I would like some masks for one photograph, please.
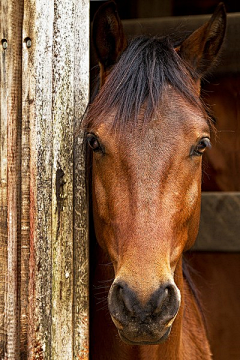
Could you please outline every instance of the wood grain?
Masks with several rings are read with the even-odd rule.
[[[21,183],[21,124],[22,120],[21,115],[22,106],[21,99],[21,92],[22,70],[21,56],[22,42],[21,35],[23,12],[23,2],[14,0],[7,3],[5,9],[7,12],[7,28],[6,37],[8,44],[6,51],[6,69],[7,91],[7,196],[8,200],[7,211],[7,219],[8,253],[6,295],[6,315],[7,337],[7,347],[5,355],[9,359],[16,360],[19,356],[19,343],[20,339],[19,324],[19,303],[20,299],[19,295],[20,283],[19,269],[20,246],[20,231],[21,215],[20,211]]]
[[[42,0],[10,1],[2,0],[1,5],[1,38],[7,40],[8,45],[6,49],[1,48],[1,114],[0,129],[1,133],[0,154],[0,342],[0,359],[88,359],[88,228],[84,160],[83,133],[78,131],[81,120],[88,102],[89,40],[89,1],[63,0],[50,1]]]

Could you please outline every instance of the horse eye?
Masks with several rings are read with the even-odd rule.
[[[209,138],[202,138],[198,143],[197,145],[193,147],[191,151],[191,155],[199,156],[203,155],[204,152],[207,147],[211,148],[211,143]]]
[[[102,150],[102,149],[99,142],[97,138],[94,134],[90,133],[88,134],[87,135],[87,141],[90,148],[95,152],[103,151]]]

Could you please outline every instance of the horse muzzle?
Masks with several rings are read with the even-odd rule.
[[[160,286],[156,291],[152,293],[147,302],[143,305],[141,304],[135,291],[132,290],[125,282],[118,280],[113,283],[108,296],[108,306],[113,321],[119,332],[120,337],[124,342],[137,345],[152,344],[159,344],[167,339],[171,331],[172,325],[180,307],[180,292],[174,283],[170,283],[170,282]]]

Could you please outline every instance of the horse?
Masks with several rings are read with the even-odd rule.
[[[100,7],[93,20],[93,40],[100,67],[100,90],[88,109],[83,125],[86,135],[89,176],[89,188],[94,230],[90,230],[97,239],[92,241],[91,264],[95,265],[90,275],[95,288],[92,292],[90,307],[90,356],[92,360],[128,359],[135,360],[212,359],[203,314],[183,256],[184,252],[191,248],[196,238],[199,224],[201,195],[202,155],[211,146],[210,137],[214,132],[214,126],[200,96],[200,81],[218,57],[224,37],[226,25],[226,15],[224,5],[220,4],[209,21],[180,43],[174,44],[168,36],[163,38],[142,36],[134,39],[128,45],[117,10],[115,2],[111,0]]]

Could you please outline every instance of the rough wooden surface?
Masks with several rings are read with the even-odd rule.
[[[88,359],[88,232],[84,160],[83,134],[77,131],[88,102],[89,40],[89,1],[65,0],[48,1],[44,0],[9,1],[3,0],[1,4],[1,39],[7,39],[8,45],[6,49],[1,48],[1,114],[0,129],[1,133],[0,154],[0,310],[0,358],[16,360],[25,359]]]
[[[7,359],[14,360],[19,357],[20,351],[19,345],[20,341],[19,320],[19,309],[20,295],[19,290],[21,286],[20,274],[18,265],[21,254],[20,247],[21,241],[20,237],[21,221],[21,212],[20,210],[21,198],[21,124],[22,120],[21,115],[22,106],[21,99],[21,91],[22,69],[21,54],[22,44],[21,33],[23,13],[23,1],[14,0],[8,3],[8,26],[9,36],[8,41],[9,45],[7,49],[8,53],[7,78],[8,79],[7,120],[7,159],[8,219],[8,264],[7,287],[7,309],[6,313],[7,329]]]
[[[73,254],[74,272],[73,282],[74,287],[73,310],[73,319],[74,341],[73,345],[74,351],[74,359],[87,360],[89,356],[89,343],[88,339],[89,335],[89,323],[88,319],[89,309],[88,301],[89,293],[88,289],[89,273],[88,269],[89,265],[89,256],[87,244],[88,242],[88,210],[86,206],[85,167],[84,155],[85,151],[83,144],[83,133],[78,131],[84,113],[88,102],[89,92],[89,18],[88,14],[89,4],[89,0],[83,0],[75,4],[74,18],[75,23],[74,30],[75,45],[74,60],[74,120],[73,124],[74,134],[73,158],[74,166],[74,222],[74,250]]]
[[[1,213],[1,219],[0,223],[1,229],[0,247],[1,257],[0,314],[0,351],[2,359],[9,359],[13,360],[18,359],[20,352],[19,344],[20,340],[19,321],[19,300],[20,279],[18,265],[20,254],[20,223],[21,219],[20,208],[21,172],[20,158],[21,154],[21,81],[22,77],[21,60],[21,54],[22,42],[21,35],[23,11],[23,2],[15,0],[10,2],[3,0],[1,4],[1,121]]]
[[[84,157],[82,145],[82,135],[75,139],[76,123],[80,121],[88,101],[88,19],[89,3],[70,0],[49,2],[43,0],[25,1],[24,32],[24,39],[31,38],[31,48],[25,47],[26,88],[25,93],[30,125],[30,264],[29,331],[29,355],[31,359],[84,359],[88,357],[88,290],[87,227],[84,169]],[[78,145],[78,149],[74,155],[74,145]],[[81,252],[81,256],[77,256],[77,252]],[[78,93],[84,94],[79,98]],[[79,285],[79,277],[82,281]]]
[[[67,0],[59,6],[55,6],[54,13],[53,36],[53,60],[52,95],[53,133],[52,200],[52,284],[53,288],[52,297],[52,359],[68,359],[72,357],[73,341],[72,335],[73,331],[72,305],[73,297],[73,113],[74,109],[73,88],[74,52],[73,19],[73,4],[71,0]]]
[[[28,265],[29,283],[27,317],[27,354],[30,359],[44,359],[44,349],[47,355],[51,353],[51,292],[52,286],[51,273],[51,158],[52,137],[51,132],[51,80],[52,74],[49,68],[51,61],[51,41],[52,37],[51,24],[52,17],[48,15],[52,7],[49,3],[49,9],[44,3],[38,4],[33,1],[25,1],[24,6],[23,39],[23,84],[22,88],[23,104],[23,155],[25,155],[25,166],[28,173],[29,181],[25,186],[26,210],[30,228],[26,227],[28,239],[29,255]],[[40,20],[37,15],[36,6],[45,16],[45,22]],[[31,47],[27,47],[26,39],[31,39]],[[46,63],[41,63],[44,56]],[[30,205],[27,210],[27,201]],[[45,161],[47,156],[50,161]],[[39,59],[36,61],[37,55]]]
[[[7,334],[6,319],[5,315],[6,313],[6,299],[7,291],[6,293],[7,273],[7,74],[6,70],[7,64],[7,53],[6,49],[3,49],[3,43],[0,43],[1,49],[0,48],[1,57],[1,65],[0,69],[1,73],[1,105],[0,109],[1,113],[0,132],[1,137],[0,140],[0,358],[3,359],[6,351]],[[1,20],[0,24],[1,30],[1,39],[8,39],[7,22],[7,2],[1,1]]]

